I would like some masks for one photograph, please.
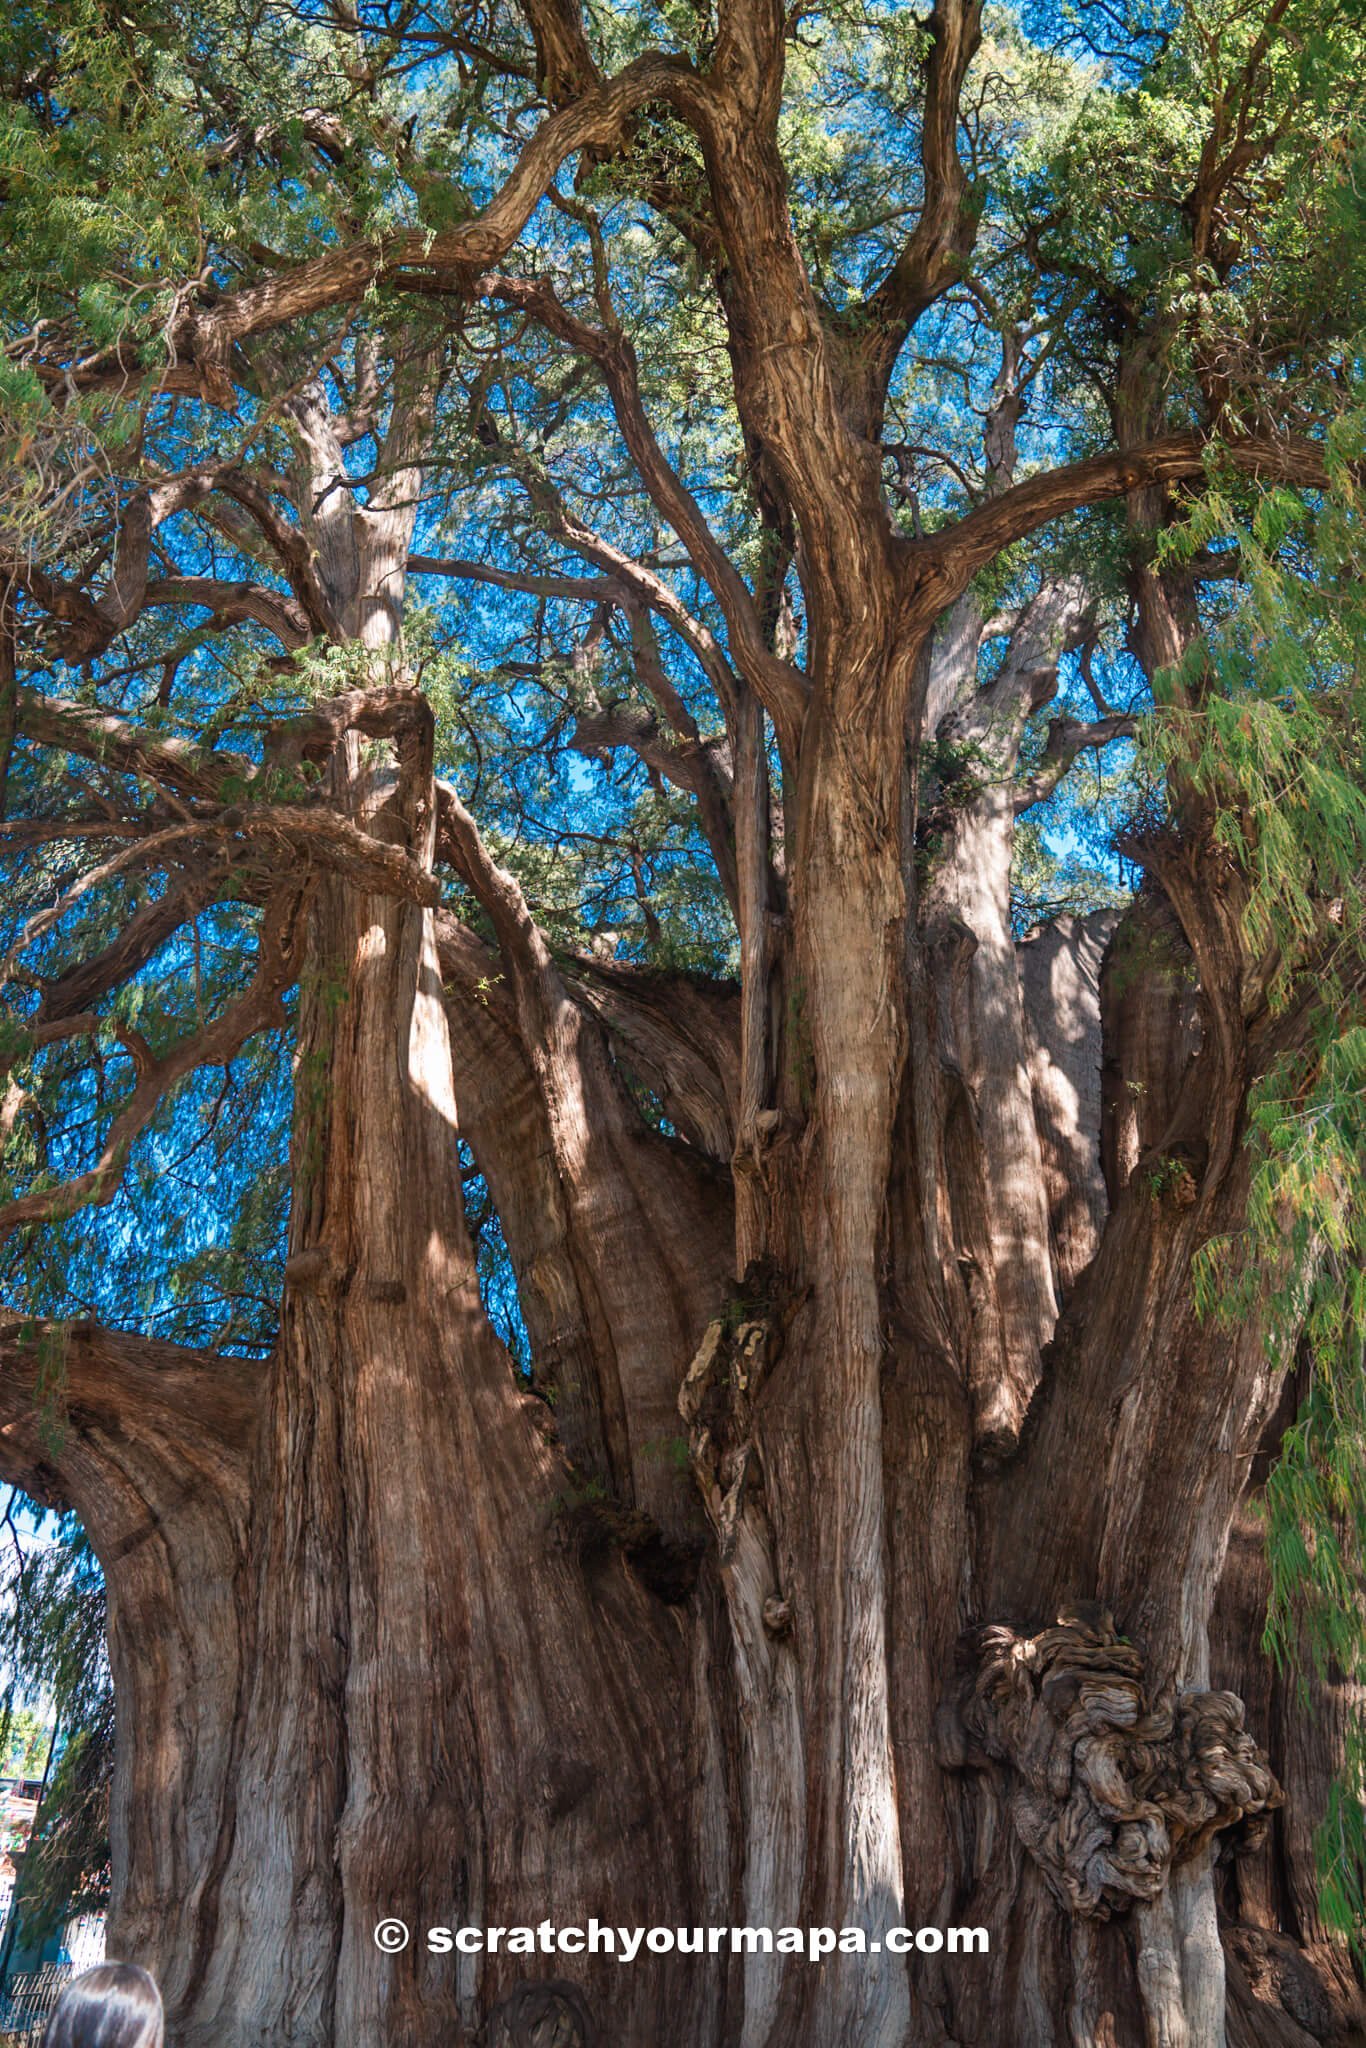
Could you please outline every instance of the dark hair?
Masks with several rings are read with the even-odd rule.
[[[121,1963],[107,1963],[88,1970],[65,1986],[42,2037],[42,2048],[163,2048],[163,2008],[156,1984],[148,1972],[138,1966]]]

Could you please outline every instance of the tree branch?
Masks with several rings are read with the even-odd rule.
[[[149,555],[153,531],[168,518],[205,498],[219,481],[219,470],[212,468],[187,473],[137,490],[118,519],[112,571],[104,591],[94,599],[78,585],[52,576],[25,560],[7,565],[7,574],[64,628],[60,638],[60,651],[68,661],[84,661],[100,653],[137,618],[146,601]]]
[[[980,44],[982,0],[936,0],[926,27],[930,38],[921,121],[922,205],[916,225],[892,268],[867,302],[858,308],[864,389],[860,396],[861,429],[872,440],[880,433],[888,386],[902,345],[920,317],[959,279],[977,233],[977,211],[968,202],[967,180],[957,149],[960,96],[967,71]]]
[[[398,687],[387,691],[357,691],[315,706],[306,717],[277,728],[269,737],[264,768],[244,757],[196,747],[181,739],[157,740],[109,714],[69,701],[44,699],[29,691],[20,694],[19,727],[29,738],[150,780],[193,801],[221,804],[230,796],[264,786],[277,767],[326,749],[351,725],[373,735],[400,739],[419,726],[430,737],[430,709],[417,691]],[[78,898],[116,874],[165,852],[237,836],[249,840],[279,840],[296,852],[310,853],[374,891],[404,896],[429,908],[437,899],[437,886],[425,869],[400,847],[369,834],[325,804],[275,804],[249,801],[139,838],[100,867],[82,876],[60,901],[31,920],[11,950],[11,958],[63,917]],[[130,829],[125,821],[111,821],[108,830],[121,833]]]
[[[190,800],[218,801],[228,782],[249,783],[257,770],[246,756],[218,752],[175,737],[163,739],[141,732],[113,714],[72,700],[44,697],[28,689],[20,690],[15,714],[18,732],[39,743],[153,782]]]
[[[731,908],[738,913],[738,895],[733,842],[729,817],[729,779],[719,758],[729,752],[723,740],[704,741],[695,732],[675,745],[663,740],[656,718],[647,711],[625,705],[579,712],[570,742],[575,751],[594,757],[625,747],[672,784],[696,796],[699,821]]]
[[[248,620],[264,626],[292,653],[312,639],[315,628],[305,608],[292,596],[249,581],[232,582],[208,577],[180,576],[157,579],[148,583],[142,604],[149,609],[165,606],[191,606],[209,610],[216,626],[229,627]]]
[[[315,703],[307,712],[274,726],[266,737],[265,754],[269,769],[292,767],[305,760],[324,761],[348,731],[356,730],[370,738],[389,738],[399,746],[415,742],[424,759],[423,766],[429,765],[433,738],[433,715],[429,703],[418,690],[403,683],[382,688],[358,688]]]
[[[660,448],[641,398],[634,349],[623,331],[595,329],[569,311],[544,280],[526,281],[498,275],[480,280],[483,291],[530,314],[551,332],[597,364],[606,384],[623,438],[654,504],[675,530],[725,615],[735,659],[787,738],[795,741],[805,709],[807,685],[799,670],[777,657],[768,646],[754,598],[711,530],[703,512]],[[641,583],[641,568],[576,524],[561,505],[559,532],[567,542],[625,579]],[[660,579],[650,579],[654,588],[641,594],[675,624],[681,605]],[[720,672],[711,649],[704,655],[692,620],[694,649],[720,688]]]
[[[503,188],[475,219],[437,233],[407,232],[334,250],[208,305],[191,305],[170,332],[173,349],[193,359],[206,395],[231,409],[236,405],[227,366],[234,343],[337,304],[356,301],[375,283],[399,284],[436,274],[472,281],[478,272],[499,261],[513,245],[565,161],[581,149],[616,145],[633,115],[652,100],[672,100],[691,73],[684,60],[651,51],[548,118],[525,147]]]
[[[206,878],[187,880],[137,911],[105,949],[42,984],[42,997],[36,1020],[39,1025],[53,1024],[89,1009],[149,962],[178,929],[214,898]]]
[[[731,0],[720,11],[715,53],[706,81],[685,81],[672,103],[701,143],[711,203],[725,254],[724,298],[735,396],[747,439],[771,475],[801,537],[800,567],[810,608],[819,613],[851,575],[870,592],[884,583],[889,539],[878,454],[848,417],[832,346],[794,232],[778,132],[789,18],[780,0]]]
[[[408,557],[409,573],[473,580],[534,595],[612,605],[629,612],[631,598],[639,600],[668,624],[688,646],[712,684],[722,710],[729,713],[738,697],[738,684],[722,646],[710,629],[690,611],[663,577],[615,547],[573,517],[547,482],[544,494],[550,532],[576,553],[599,564],[607,573],[595,578],[518,571],[456,558]],[[540,479],[534,487],[538,499],[543,495]]]
[[[1039,766],[1014,793],[1014,809],[1018,814],[1051,795],[1067,773],[1080,751],[1102,749],[1116,739],[1135,736],[1138,728],[1136,719],[1128,714],[1112,714],[1089,724],[1066,717],[1050,721],[1045,751]]]
[[[521,10],[529,23],[535,44],[537,82],[551,106],[561,107],[600,85],[600,74],[589,49],[578,0],[521,0]]]
[[[306,532],[290,524],[275,507],[266,488],[240,470],[225,471],[218,479],[218,489],[245,511],[263,537],[289,583],[295,600],[315,632],[335,640],[346,638]]]
[[[190,1349],[85,1322],[58,1323],[0,1318],[0,1475],[46,1506],[78,1505],[84,1514],[99,1508],[110,1446],[123,1444],[131,1455],[157,1455],[157,1448],[177,1443],[184,1477],[213,1490],[241,1477],[254,1431],[265,1374],[263,1362]]]
[[[544,574],[506,569],[465,559],[410,555],[407,565],[410,574],[429,575],[452,580],[468,580],[486,583],[501,589],[597,605],[622,603],[623,585],[613,576],[577,577],[565,574]]]
[[[39,1189],[0,1206],[0,1240],[24,1225],[64,1219],[85,1206],[107,1204],[116,1195],[133,1141],[149,1122],[173,1086],[198,1067],[226,1062],[257,1031],[285,1025],[282,997],[296,975],[298,891],[289,891],[277,897],[264,916],[253,979],[247,991],[204,1031],[179,1041],[157,1059],[150,1055],[142,1038],[120,1033],[137,1075],[133,1093],[113,1123],[96,1165],[54,1188]]]
[[[1153,485],[1185,482],[1203,475],[1208,458],[1222,459],[1255,478],[1289,483],[1310,489],[1323,489],[1328,479],[1320,444],[1301,436],[1243,435],[1214,439],[1194,434],[1174,434],[1155,441],[1048,470],[1026,479],[929,538],[903,544],[907,561],[932,580],[937,611],[1005,548],[1053,520],[1085,506]]]

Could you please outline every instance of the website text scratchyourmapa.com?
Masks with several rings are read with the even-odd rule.
[[[874,1935],[859,1927],[810,1927],[690,1926],[614,1927],[590,1918],[586,1926],[556,1926],[547,1919],[536,1926],[432,1926],[424,1930],[421,1939],[429,1954],[614,1955],[620,1962],[632,1962],[643,1952],[651,1955],[790,1954],[817,1963],[833,1954],[986,1954],[989,1950],[989,1932],[983,1927],[889,1927]],[[404,1921],[391,1917],[376,1924],[374,1943],[385,1954],[397,1954],[408,1947],[412,1932]]]

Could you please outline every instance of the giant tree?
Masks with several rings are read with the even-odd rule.
[[[717,10],[213,4],[204,9],[17,11],[5,32],[7,456],[3,525],[6,1267],[0,1474],[80,1514],[105,1572],[118,1727],[112,1806],[115,1942],[162,1978],[175,2043],[1139,2043],[1336,2040],[1362,2018],[1340,1922],[1351,1917],[1362,1306],[1353,1277],[1360,1035],[1359,26],[1324,0],[1071,17],[718,2]],[[455,1957],[375,1952],[382,1915],[426,1925],[849,1926],[865,1953]],[[891,1927],[982,1924],[989,1956],[895,1955]],[[1332,1800],[1341,1842],[1322,1901],[1313,1830]]]

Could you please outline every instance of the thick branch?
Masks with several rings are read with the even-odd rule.
[[[657,721],[650,712],[624,705],[579,713],[570,744],[577,751],[588,756],[601,756],[621,747],[629,750],[659,775],[696,797],[698,818],[723,887],[733,910],[737,904],[735,864],[724,770],[717,756],[726,754],[725,742],[696,738],[672,744],[663,738]]]
[[[1014,807],[1017,814],[1051,795],[1067,773],[1081,751],[1102,749],[1116,739],[1135,736],[1137,721],[1128,714],[1113,714],[1089,724],[1065,716],[1050,721],[1047,741],[1040,765],[1015,792]]]
[[[262,536],[288,582],[298,606],[314,632],[339,640],[346,637],[308,535],[299,527],[290,524],[273,503],[268,489],[239,470],[225,472],[218,480],[219,490],[245,511]]]
[[[313,638],[313,623],[304,607],[290,595],[250,581],[233,582],[207,577],[165,577],[148,583],[143,601],[145,607],[178,606],[202,607],[210,612],[216,626],[228,627],[248,620],[266,627],[291,653]]]
[[[153,1455],[159,1443],[179,1440],[207,1484],[243,1459],[253,1433],[264,1367],[256,1361],[189,1349],[84,1322],[58,1324],[8,1317],[0,1319],[0,1476],[48,1506],[75,1502],[98,1517],[101,1497],[88,1484],[104,1480],[106,1462],[117,1443]]]
[[[801,533],[801,569],[810,605],[823,612],[850,575],[865,588],[882,582],[888,535],[878,456],[846,415],[832,340],[826,333],[793,227],[786,170],[777,137],[789,23],[780,0],[732,0],[723,10],[707,91],[681,91],[673,104],[701,141],[710,196],[725,256],[724,298],[737,407],[747,435]]]
[[[731,1160],[738,1098],[738,990],[731,984],[574,955],[561,961],[566,992],[605,1028],[616,1052],[656,1094],[668,1118],[696,1148],[723,1166]],[[519,1030],[500,956],[446,911],[437,911],[436,927],[443,982],[457,993],[466,1010],[471,1003],[487,1014],[500,1033],[504,1059],[514,1039],[521,1058]]]
[[[17,731],[38,743],[105,765],[119,772],[145,778],[192,800],[217,800],[228,780],[244,783],[254,775],[256,765],[244,756],[218,752],[179,738],[159,738],[142,732],[113,714],[76,701],[44,697],[31,690],[21,690],[16,708]]]
[[[537,54],[536,81],[552,106],[560,106],[596,87],[601,79],[588,45],[578,0],[522,0],[521,9],[532,31]]]
[[[438,233],[408,232],[331,251],[209,305],[190,308],[172,334],[173,347],[195,359],[207,395],[230,407],[235,403],[227,369],[232,344],[337,304],[356,301],[376,282],[400,283],[437,274],[468,278],[501,259],[513,245],[565,160],[584,148],[615,145],[632,115],[652,100],[672,98],[690,69],[682,60],[650,52],[549,118],[530,140],[502,189],[475,219]]]
[[[735,985],[576,956],[564,963],[564,974],[572,996],[593,1011],[631,1067],[654,1090],[671,1122],[697,1147],[724,1166],[729,1164],[734,1150],[740,1098],[739,1045],[740,1038],[739,991]]]
[[[149,962],[170,937],[212,899],[212,888],[197,879],[186,881],[137,911],[105,949],[89,959],[82,960],[44,984],[37,1022],[42,1025],[63,1021],[90,1008]]]
[[[799,732],[806,701],[806,683],[799,670],[770,651],[752,594],[712,532],[700,505],[664,456],[641,399],[634,348],[623,331],[592,328],[568,310],[545,282],[492,276],[480,281],[485,292],[531,313],[543,326],[596,363],[609,392],[620,430],[652,500],[677,533],[725,614],[736,661],[765,703],[779,728],[791,739]],[[612,550],[609,558],[601,543],[564,517],[561,537],[619,575],[628,576],[635,566]],[[663,610],[664,585],[642,594],[654,608]]]
[[[420,747],[430,754],[431,711],[418,692],[397,686],[385,691],[355,691],[316,706],[304,717],[280,727],[269,737],[266,769],[242,756],[216,752],[177,738],[158,739],[105,712],[70,701],[44,699],[29,691],[20,694],[18,728],[31,739],[152,781],[191,800],[218,804],[244,786],[261,785],[281,766],[324,751],[350,726],[404,743],[417,735]],[[404,849],[366,832],[325,804],[274,804],[259,801],[225,809],[138,839],[99,869],[84,873],[61,901],[29,922],[12,954],[55,924],[78,897],[114,874],[174,849],[178,861],[188,847],[234,838],[278,841],[353,877],[360,886],[401,896],[430,907],[439,894],[434,880]],[[122,836],[130,829],[126,821],[91,826]]]
[[[419,769],[429,768],[433,736],[433,718],[430,705],[418,690],[402,684],[381,688],[358,688],[315,703],[307,712],[272,729],[266,744],[267,758],[274,768],[293,766],[304,760],[325,761],[347,731],[356,730],[367,737],[392,739],[398,747],[416,745]]]
[[[1222,459],[1257,479],[1287,483],[1312,490],[1324,488],[1328,480],[1321,445],[1303,436],[1242,435],[1215,440],[1195,434],[1179,434],[1045,471],[1015,485],[931,538],[906,545],[908,559],[925,567],[934,578],[936,609],[940,609],[1005,548],[1051,521],[1093,503],[1155,485],[1185,482],[1203,475],[1208,459]]]
[[[866,335],[861,351],[865,388],[861,395],[862,429],[872,439],[879,433],[888,384],[902,345],[919,318],[960,276],[976,235],[977,211],[968,201],[967,179],[956,148],[960,97],[965,76],[980,42],[981,0],[936,0],[927,25],[930,40],[921,123],[923,199],[917,224],[894,265],[858,316]]]
[[[197,1901],[214,1859],[222,1796],[221,1760],[241,1698],[241,1660],[232,1622],[240,1617],[252,1492],[253,1453],[266,1369],[256,1361],[187,1350],[87,1324],[39,1327],[10,1324],[0,1327],[0,1468],[46,1502],[76,1507],[99,1558],[109,1595],[109,1647],[119,1699],[121,1740],[132,1727],[145,1757],[156,1759],[156,1776],[196,1819],[183,1834],[163,1797],[130,1804],[122,1853],[140,1874],[166,1855],[168,1829],[178,1847],[161,1915],[168,1899]],[[116,1780],[131,1768],[125,1748]],[[133,1757],[134,1777],[146,1767]]]
[[[24,562],[8,565],[8,575],[63,627],[60,648],[67,660],[82,661],[98,654],[136,619],[146,602],[149,556],[153,532],[164,521],[207,496],[218,480],[218,471],[210,468],[167,479],[151,488],[139,489],[124,509],[118,523],[112,571],[105,589],[94,599],[79,585],[66,582]]]

